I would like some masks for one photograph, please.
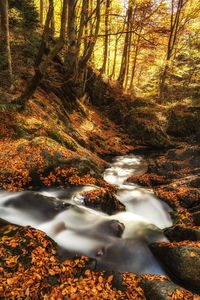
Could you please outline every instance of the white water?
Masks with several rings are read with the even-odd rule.
[[[144,164],[142,158],[134,155],[126,155],[128,156],[118,157],[109,169],[105,170],[104,179],[108,182],[114,184],[118,187],[117,197],[126,207],[126,212],[122,212],[111,216],[105,214],[82,206],[83,200],[80,196],[80,192],[92,189],[92,187],[73,188],[66,190],[55,190],[51,189],[43,191],[39,193],[23,192],[16,193],[0,192],[0,217],[8,221],[21,225],[30,225],[44,231],[57,242],[59,246],[75,254],[82,254],[97,258],[99,267],[123,272],[126,271],[142,274],[146,273],[157,274],[165,274],[159,264],[151,253],[148,247],[149,242],[166,240],[160,229],[171,226],[171,221],[168,215],[166,207],[149,191],[140,187],[126,183],[126,179],[133,174],[137,174],[142,171]],[[74,204],[62,212],[56,214],[49,205],[49,201],[37,200],[41,195],[48,197],[52,197],[56,200]],[[121,222],[126,227],[121,237],[117,232],[116,228],[122,228]]]

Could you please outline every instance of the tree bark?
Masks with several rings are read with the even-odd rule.
[[[115,43],[114,58],[112,70],[111,77],[112,78],[116,77],[115,76],[116,62],[117,57],[118,43],[119,40],[117,36],[116,35]]]
[[[11,51],[10,46],[9,27],[8,8],[8,0],[0,0],[0,6],[1,24],[1,33],[2,51],[3,49],[2,54],[6,56],[6,68],[8,71],[9,83],[11,87],[12,83],[12,68]]]
[[[100,11],[100,7],[101,1],[99,0],[97,0],[96,9],[96,23],[95,32],[93,36],[93,39],[90,41],[87,49],[80,61],[80,67],[82,67],[86,65],[92,54],[96,43],[97,37],[98,39],[98,35],[100,24],[100,18],[101,20]]]
[[[83,35],[84,29],[87,25],[88,8],[89,4],[89,0],[83,0],[82,2],[82,6],[81,17],[79,29],[77,41],[78,54],[79,56],[81,44],[81,40]]]
[[[45,46],[49,33],[50,26],[53,10],[53,0],[49,0],[49,7],[47,15],[41,44],[35,63],[35,73],[31,80],[29,81],[25,90],[23,94],[15,101],[16,103],[21,105],[22,109],[25,109],[26,105],[28,101],[33,95],[36,89],[44,75],[47,70],[49,64],[53,59],[60,51],[63,48],[65,39],[66,17],[67,19],[67,0],[64,0],[62,14],[61,19],[61,23],[60,34],[59,39],[55,46],[51,49],[48,55],[44,58],[43,59]]]
[[[159,96],[161,104],[163,101],[164,103],[165,91],[165,82],[167,77],[170,61],[171,58],[173,54],[173,52],[177,38],[178,30],[179,32],[180,22],[180,17],[183,6],[183,0],[178,0],[178,5],[175,13],[175,5],[174,0],[171,0],[171,5],[172,3],[171,10],[171,14],[170,33],[168,42],[167,55],[164,67],[160,79],[160,85],[159,90],[160,94]]]
[[[55,34],[55,21],[54,14],[54,10],[53,8],[53,12],[51,20],[51,32],[53,38]]]
[[[129,5],[127,13],[127,32],[125,38],[123,52],[121,62],[120,72],[119,75],[118,80],[121,85],[125,84],[124,83],[126,73],[127,63],[127,59],[128,47],[130,36],[129,30],[130,26],[130,22],[132,14],[132,8],[130,4],[131,1],[129,1]]]
[[[68,31],[68,48],[67,52],[65,56],[65,65],[68,73],[68,77],[73,77],[75,73],[76,75],[77,69],[77,62],[78,50],[76,46],[76,14],[75,10],[77,2],[76,0],[68,0],[68,27],[67,25]]]
[[[129,75],[130,59],[131,48],[132,38],[132,34],[130,33],[128,44],[127,55],[127,62],[126,66],[125,79],[125,83],[124,85],[126,91],[127,88],[129,79]]]
[[[108,52],[108,40],[109,28],[108,30],[109,16],[110,0],[106,0],[105,18],[105,31],[104,48],[104,55],[103,64],[101,70],[102,73],[106,73],[106,67]]]
[[[130,82],[129,87],[129,91],[131,91],[133,87],[133,82],[135,75],[135,73],[137,58],[139,50],[140,37],[138,35],[137,40],[135,47],[133,63],[132,69]]]
[[[44,4],[43,0],[40,0],[40,23],[43,24],[43,20],[44,8]]]

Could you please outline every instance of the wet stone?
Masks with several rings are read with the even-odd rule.
[[[195,241],[199,241],[200,239],[200,231],[199,229],[189,228],[177,225],[178,226],[171,227],[164,230],[164,232],[166,236],[169,240],[173,242],[173,241],[177,241],[177,242],[185,240]]]
[[[167,280],[168,279],[162,281],[158,280],[154,280],[150,281],[142,279],[139,283],[139,286],[143,289],[144,293],[145,296],[147,300],[171,300],[172,298],[171,294],[174,293],[176,293],[176,290],[180,288],[180,287],[172,282],[173,281]]]

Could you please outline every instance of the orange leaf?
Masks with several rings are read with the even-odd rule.
[[[111,282],[113,279],[113,275],[110,275],[107,280],[109,282]]]
[[[191,252],[190,255],[190,257],[196,257],[196,254],[193,252]]]

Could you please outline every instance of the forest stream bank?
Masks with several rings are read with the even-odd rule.
[[[0,177],[1,199],[7,205],[1,207],[2,215],[0,222],[1,246],[1,258],[0,271],[3,279],[0,288],[0,296],[4,299],[66,299],[175,299],[199,299],[200,258],[199,185],[200,162],[199,135],[198,123],[200,119],[200,107],[178,103],[171,105],[162,105],[149,98],[137,98],[125,92],[117,82],[106,80],[99,71],[88,67],[88,78],[85,95],[78,96],[76,87],[66,81],[65,68],[59,57],[49,66],[49,71],[40,83],[33,97],[29,99],[25,111],[21,110],[11,101],[22,93],[18,88],[12,93],[1,92],[0,105]],[[22,56],[22,66],[16,70],[20,73],[23,66],[25,68],[20,81],[21,86],[26,84],[26,76],[31,77],[31,72],[23,61],[23,53],[16,53]],[[158,198],[164,201],[171,210],[170,214],[174,227],[167,216],[166,205],[162,206]],[[138,155],[141,152],[147,159],[146,170]],[[63,201],[63,197],[70,199],[75,192],[79,195],[70,203]],[[8,224],[2,219],[6,216],[12,222],[19,225]],[[112,165],[109,158],[117,156],[116,160]],[[66,209],[66,225],[62,219]],[[77,206],[84,201],[85,207]],[[57,247],[53,239],[62,247]],[[151,189],[150,194],[145,188]],[[72,258],[75,253],[80,255]],[[61,236],[67,234],[66,239]]]

